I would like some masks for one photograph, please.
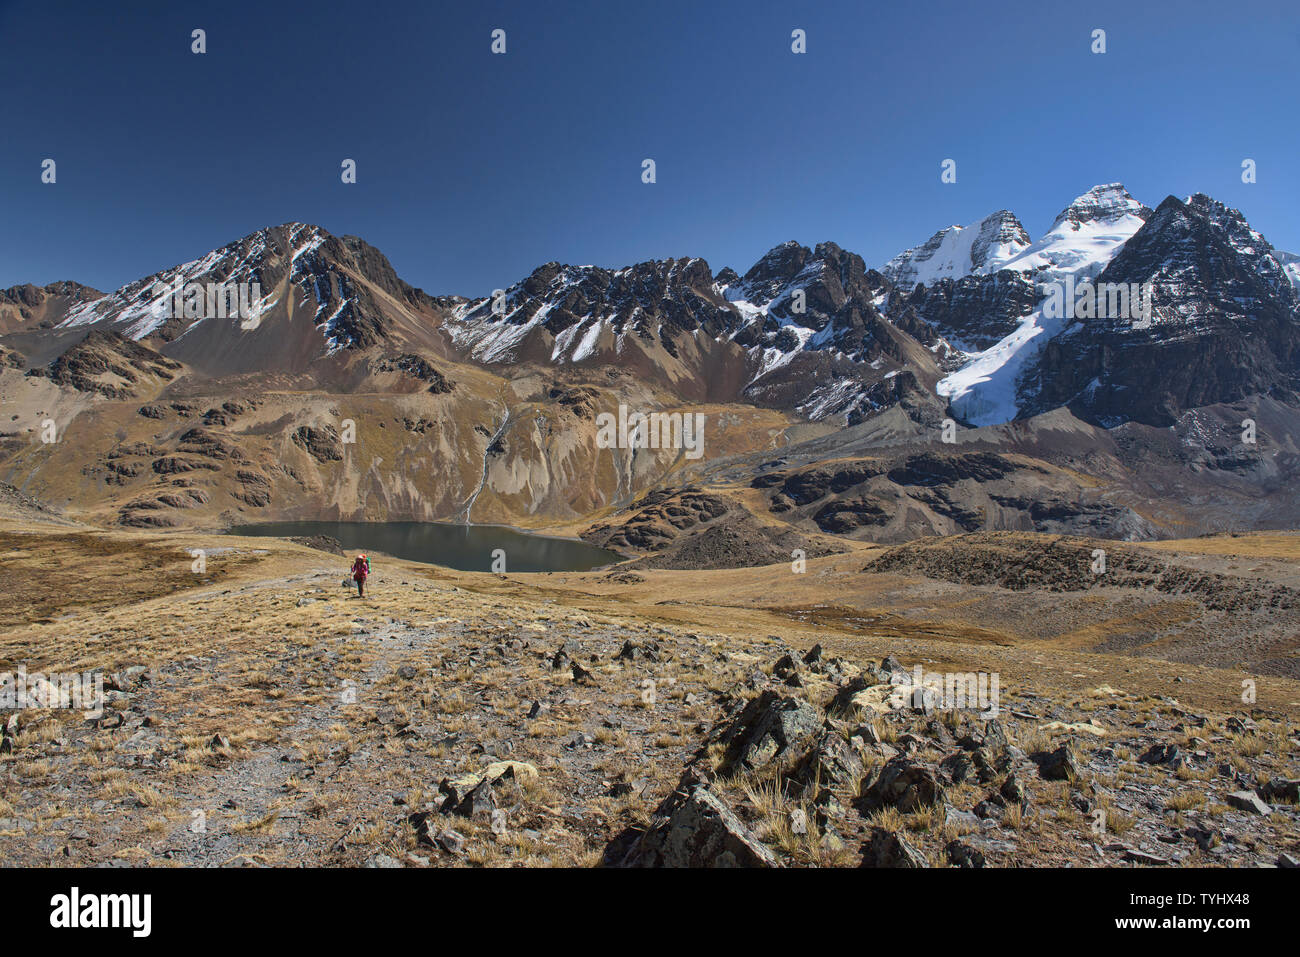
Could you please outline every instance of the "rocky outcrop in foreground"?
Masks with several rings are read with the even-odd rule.
[[[1052,704],[1044,716],[1017,709],[945,710],[953,703],[892,657],[858,668],[814,649],[800,660],[786,653],[765,673],[756,671],[748,683],[763,690],[732,707],[639,836],[622,835],[607,850],[608,863],[640,867],[768,867],[810,864],[916,868],[939,866],[970,868],[1065,862],[1083,848],[1096,864],[1166,865],[1210,862],[1296,865],[1296,778],[1269,776],[1248,758],[1262,743],[1260,725],[1236,716],[1222,724],[1164,699],[1152,720],[1129,722],[1146,734],[1107,745],[1107,726]]]

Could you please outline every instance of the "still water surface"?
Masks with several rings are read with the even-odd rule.
[[[295,537],[326,536],[336,539],[349,551],[378,551],[405,559],[436,564],[464,571],[492,571],[494,549],[505,550],[505,572],[583,571],[620,561],[620,554],[581,541],[533,535],[503,526],[410,522],[369,523],[359,522],[312,522],[266,523],[231,527],[231,534],[251,536]]]

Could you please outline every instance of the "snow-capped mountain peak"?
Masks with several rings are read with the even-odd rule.
[[[1056,217],[1049,232],[1055,231],[1069,223],[1078,228],[1090,223],[1116,223],[1129,216],[1136,216],[1144,220],[1150,215],[1151,209],[1138,202],[1120,182],[1095,186],[1076,198]]]
[[[1032,274],[1040,282],[1059,280],[1069,274],[1095,277],[1129,238],[1137,232],[1151,215],[1152,210],[1134,199],[1120,183],[1095,186],[1071,202],[1055,219],[1050,229],[1041,237],[1003,264],[1003,268]]]
[[[906,250],[885,264],[881,272],[894,283],[905,288],[946,278],[958,279],[968,275],[993,273],[1030,244],[1030,237],[1015,215],[1006,210],[1001,210],[969,226],[950,226],[937,232],[922,245]]]
[[[375,345],[401,329],[401,335],[424,340],[427,323],[412,317],[437,313],[438,307],[429,296],[402,281],[382,253],[355,236],[334,236],[319,226],[293,222],[261,229],[188,262],[159,271],[101,297],[73,304],[58,324],[60,328],[104,327],[135,341],[157,340],[170,357],[230,372],[269,368],[284,370],[302,368],[319,358]]]
[[[183,318],[172,314],[174,291],[192,283],[257,283],[263,295],[251,308],[257,315],[274,305],[271,284],[264,282],[263,266],[268,257],[283,254],[288,261],[291,277],[295,279],[302,273],[300,260],[318,248],[329,235],[319,227],[296,222],[261,229],[239,240],[213,250],[198,259],[169,268],[129,284],[104,297],[82,304],[71,310],[61,325],[67,327],[90,325],[108,321],[120,326],[124,336],[137,341],[161,332],[170,320]]]
[[[853,422],[900,401],[929,417],[945,411],[973,425],[991,425],[1064,405],[1108,424],[1130,417],[1163,422],[1164,406],[1138,403],[1150,370],[1160,366],[1164,403],[1173,408],[1300,384],[1293,358],[1300,353],[1300,258],[1273,248],[1238,212],[1199,193],[1181,201],[1171,195],[1153,212],[1117,184],[1103,184],[1075,198],[1033,242],[1017,218],[1004,209],[968,226],[949,226],[877,271],[834,243],[781,242],[741,275],[728,267],[715,275],[700,257],[656,260],[618,268],[545,263],[501,293],[486,297],[430,296],[402,281],[383,254],[359,239],[299,223],[270,227],[105,295],[53,295],[40,308],[36,289],[0,298],[0,323],[106,328],[209,373],[305,371],[321,360],[328,374],[349,372],[368,349],[453,351],[472,362],[620,368],[697,400],[730,396]],[[1144,286],[1152,323],[1140,325],[1109,316],[1080,320],[1043,307],[1048,283],[1075,290],[1085,278],[1128,290]],[[170,289],[191,284],[251,286],[252,325],[212,312],[176,314]],[[1172,363],[1148,351],[1175,341],[1190,350],[1212,340],[1220,369],[1197,385],[1183,380],[1204,363],[1192,352]],[[1269,332],[1248,348],[1238,341],[1247,328]]]

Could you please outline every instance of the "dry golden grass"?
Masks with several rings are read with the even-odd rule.
[[[1105,823],[1107,829],[1118,836],[1122,836],[1130,831],[1137,822],[1137,817],[1117,809],[1112,808],[1106,811]]]

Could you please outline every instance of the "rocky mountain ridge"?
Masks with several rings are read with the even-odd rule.
[[[111,329],[216,378],[245,373],[306,373],[349,390],[367,381],[358,359],[373,352],[450,359],[502,370],[529,366],[625,369],[688,400],[741,401],[782,409],[813,420],[856,422],[903,400],[928,420],[945,413],[970,424],[994,424],[1066,405],[1096,424],[1164,421],[1186,408],[1262,394],[1284,394],[1295,385],[1300,258],[1275,251],[1240,213],[1199,194],[1184,202],[1169,197],[1155,213],[1116,183],[1089,189],[1063,209],[1045,235],[1033,241],[1012,213],[1000,211],[969,227],[950,227],[876,270],[835,243],[777,245],[741,276],[697,257],[646,262],[617,269],[547,263],[497,295],[475,299],[430,295],[404,282],[381,253],[356,237],[335,237],[319,227],[296,223],[264,229],[189,263],[163,270],[106,295],[69,283],[0,292],[0,325],[9,348],[35,364],[47,364],[85,329]],[[1153,284],[1158,288],[1155,325],[1144,337],[1154,349],[1114,352],[1113,344],[1136,342],[1134,331],[1100,319],[1069,322],[1043,315],[1044,286],[1064,279]],[[255,323],[171,314],[172,290],[190,285],[253,285]],[[1237,324],[1242,338],[1225,370],[1212,358],[1222,344],[1208,330]],[[1159,388],[1164,373],[1209,379],[1213,386]],[[1190,373],[1188,349],[1215,367]]]
[[[835,243],[777,245],[743,274],[693,258],[661,260],[617,269],[549,263],[491,297],[432,296],[402,280],[382,253],[362,241],[301,223],[272,227],[106,295],[70,282],[0,292],[0,398],[12,412],[0,442],[0,477],[54,507],[87,508],[97,520],[152,527],[320,517],[602,524],[613,541],[647,492],[725,486],[729,519],[694,530],[644,561],[693,563],[772,556],[795,534],[901,542],[918,536],[1006,528],[1136,539],[1285,525],[1295,517],[1284,493],[1300,462],[1296,422],[1300,316],[1295,257],[1275,251],[1239,212],[1200,194],[1148,208],[1111,183],[1088,191],[1065,208],[1045,236],[1030,242],[1003,212],[964,232],[980,264],[910,288]],[[687,462],[673,449],[600,448],[595,416],[621,407],[707,410],[710,424],[703,461]],[[1043,303],[1052,283],[1151,285],[1151,323],[1113,317],[1051,316]],[[253,286],[253,318],[177,314],[170,289]],[[79,443],[41,445],[48,421]],[[360,428],[354,450],[342,437],[348,420]]]

